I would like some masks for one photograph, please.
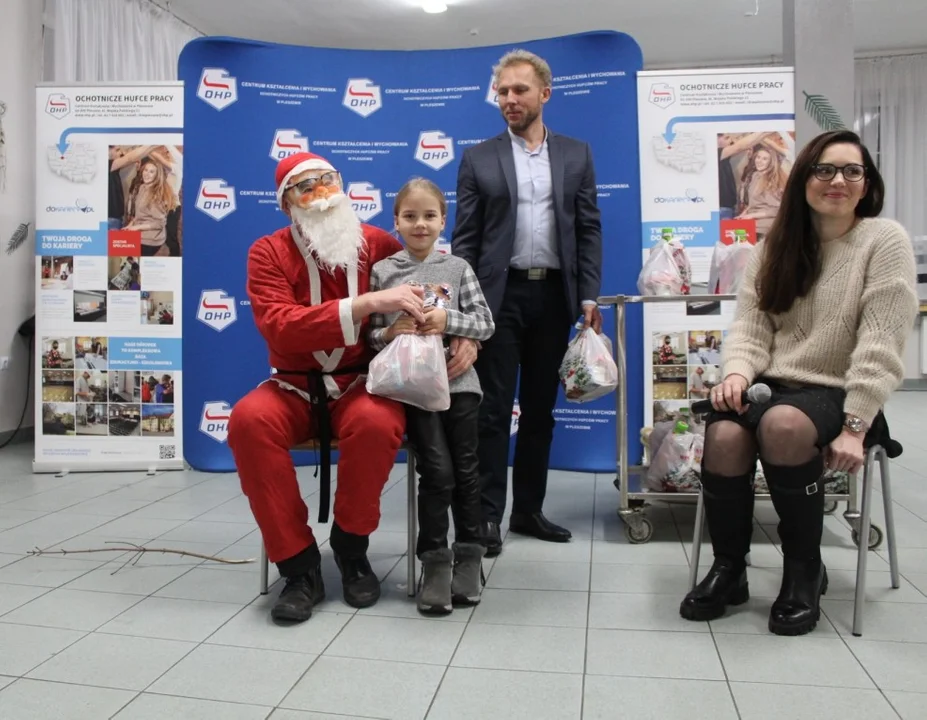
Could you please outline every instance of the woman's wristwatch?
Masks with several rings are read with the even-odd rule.
[[[868,426],[859,418],[852,415],[845,415],[844,426],[854,433],[861,433],[868,430]]]

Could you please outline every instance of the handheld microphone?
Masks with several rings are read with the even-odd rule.
[[[742,404],[761,404],[769,402],[772,397],[772,392],[769,386],[763,383],[757,383],[743,391],[742,400]],[[706,414],[714,409],[713,408],[710,398],[692,403],[690,407],[690,413],[699,415]]]

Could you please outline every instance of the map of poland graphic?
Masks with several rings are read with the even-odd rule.
[[[653,137],[651,145],[654,156],[657,162],[683,173],[700,173],[707,162],[705,145],[703,138],[694,133],[680,132],[675,134],[672,143],[668,144],[663,135],[657,135]]]
[[[71,143],[63,154],[55,144],[47,147],[47,160],[50,170],[55,174],[75,183],[91,183],[96,173],[96,152],[92,144],[82,143]]]

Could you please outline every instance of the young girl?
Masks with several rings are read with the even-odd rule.
[[[448,614],[454,605],[478,605],[482,589],[482,559],[485,553],[480,534],[481,511],[477,453],[478,435],[478,411],[482,393],[475,369],[471,368],[450,382],[451,406],[446,412],[427,412],[407,405],[407,434],[420,468],[417,553],[423,567],[417,602],[419,611],[426,614]],[[417,178],[407,183],[397,195],[394,210],[395,225],[407,248],[373,265],[370,291],[390,288],[412,281],[426,286],[425,323],[417,326],[413,318],[401,313],[370,316],[369,344],[377,352],[401,334],[438,334],[486,340],[494,333],[494,323],[475,274],[465,260],[433,250],[436,242],[446,223],[446,201],[440,189],[429,180]],[[448,507],[453,511],[456,542],[448,549]]]

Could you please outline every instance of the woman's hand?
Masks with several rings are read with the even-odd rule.
[[[442,334],[445,330],[447,325],[447,315],[446,310],[440,308],[430,307],[424,310],[425,322],[420,329],[421,334],[428,335]]]
[[[383,337],[388,343],[395,339],[398,335],[405,334],[416,334],[417,328],[416,324],[412,317],[407,315],[402,315],[387,329]]]
[[[825,465],[827,469],[836,472],[846,472],[853,475],[862,467],[864,460],[863,433],[854,433],[846,427],[841,434],[829,445],[825,452]]]
[[[711,391],[710,397],[713,408],[720,412],[735,411],[739,414],[745,412],[747,406],[743,405],[743,394],[749,385],[746,378],[737,374],[729,374],[722,383],[714,387]]]

